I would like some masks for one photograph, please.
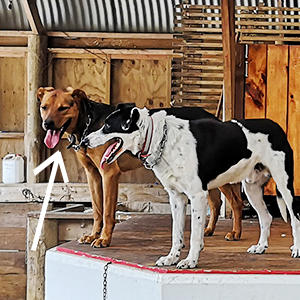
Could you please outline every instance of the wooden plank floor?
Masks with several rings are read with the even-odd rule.
[[[242,238],[240,241],[235,241],[231,242],[224,240],[224,236],[231,228],[231,220],[219,220],[216,231],[214,236],[205,238],[205,249],[201,252],[198,264],[200,269],[225,271],[247,270],[300,271],[300,259],[294,259],[290,257],[290,252],[289,248],[292,244],[291,227],[280,219],[275,219],[272,224],[269,248],[264,255],[255,255],[246,253],[247,248],[258,241],[259,233],[259,225],[257,220],[244,220]],[[170,249],[171,243],[171,220],[170,216],[162,215],[146,215],[134,217],[116,225],[114,233],[111,247],[97,249],[93,248],[89,245],[81,245],[74,241],[63,244],[60,246],[69,249],[84,252],[93,255],[104,256],[139,264],[146,266],[154,266],[157,259],[162,255],[166,255]],[[186,257],[189,247],[189,237],[190,233],[189,224],[190,219],[187,217],[185,236],[185,243],[186,247],[182,253],[182,258]],[[169,267],[173,269],[176,267]]]

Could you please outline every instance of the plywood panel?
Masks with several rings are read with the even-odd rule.
[[[286,132],[287,114],[287,101],[288,79],[288,46],[268,45],[268,49],[267,70],[267,100],[266,117],[271,119],[278,123]]]
[[[0,109],[1,113],[0,120],[0,130],[5,131],[11,131],[24,132],[24,124],[26,103],[25,94],[25,78],[26,74],[25,63],[25,57],[0,57]]]
[[[246,78],[245,97],[245,118],[265,118],[266,95],[267,61],[267,50],[266,45],[249,45],[248,62],[248,77]]]
[[[300,65],[300,46],[290,46],[289,72],[289,83],[288,106],[288,138],[294,152],[294,166],[295,170],[294,177],[294,183],[295,191],[296,195],[300,195],[300,131],[299,127],[300,121],[300,87],[299,83]]]
[[[168,58],[163,60],[112,60],[112,76],[111,103],[115,105],[121,102],[135,102],[138,107],[142,107],[146,106],[149,108],[170,107],[171,92],[170,87],[171,73],[170,62]]]
[[[266,117],[276,122],[286,131],[287,119],[287,101],[288,79],[288,46],[268,45],[267,54],[267,88],[266,111]],[[265,194],[276,194],[274,181],[272,179],[265,188]]]
[[[3,158],[6,154],[10,153],[14,153],[24,155],[24,140],[22,139],[13,139],[1,138],[0,141],[0,158]],[[0,180],[2,183],[2,161],[1,159],[0,168]]]
[[[109,91],[110,89],[110,63],[105,60],[94,58],[96,59],[72,59],[69,58],[65,59],[54,59],[52,69],[52,80],[51,84],[56,88],[65,88],[69,86],[73,87],[75,89],[83,89],[92,100],[101,102],[105,103],[109,103],[109,99],[110,95]]]

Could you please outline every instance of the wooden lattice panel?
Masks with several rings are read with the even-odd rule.
[[[220,12],[216,20],[211,20],[211,15],[215,15],[214,11],[211,7],[185,4],[177,5],[175,16],[176,32],[174,46],[177,46],[176,51],[182,54],[182,58],[174,59],[173,66],[173,102],[176,105],[193,106],[200,106],[213,113],[215,113],[222,92],[223,74],[223,57],[222,46],[221,23]]]
[[[214,113],[222,94],[223,74],[222,30],[221,11],[220,6],[191,5],[188,1],[183,1],[183,3],[175,7],[175,22],[174,47],[178,58],[173,59],[173,66],[172,97],[174,105],[195,106],[200,106]],[[291,43],[300,43],[300,8],[267,7],[263,6],[254,7],[252,6],[238,6],[236,9],[236,40],[240,43],[248,44],[259,43],[270,43],[274,44]]]

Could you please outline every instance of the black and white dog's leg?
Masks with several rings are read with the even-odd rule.
[[[248,183],[245,181],[243,181],[242,184],[245,192],[250,203],[257,212],[260,225],[260,236],[258,244],[251,246],[247,251],[248,253],[259,254],[263,254],[268,247],[268,240],[270,233],[270,226],[272,221],[272,217],[269,212],[263,199],[263,191],[262,186],[258,183]]]
[[[295,214],[298,213],[294,211],[293,206],[294,196],[293,198],[294,193],[293,186],[293,175],[280,171],[276,168],[274,163],[274,167],[271,171],[273,178],[276,183],[277,188],[279,191],[285,202],[289,212],[291,220],[293,239],[294,244],[290,247],[292,252],[291,255],[293,258],[300,258],[300,223]],[[284,167],[283,165],[282,163],[282,167]]]
[[[190,245],[190,249],[188,255],[186,259],[182,260],[177,264],[177,268],[185,269],[188,268],[195,268],[197,265],[200,252],[204,246],[204,232],[206,220],[207,208],[207,200],[208,192],[202,191],[193,195],[189,194],[188,197],[191,202],[191,230]]]
[[[186,213],[185,208],[185,196],[173,189],[168,190],[168,191],[171,208],[172,216],[172,246],[170,251],[168,255],[160,257],[157,261],[155,265],[162,266],[169,266],[177,263],[179,260],[181,250],[184,246],[184,233],[185,217]]]

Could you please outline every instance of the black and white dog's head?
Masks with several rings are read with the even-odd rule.
[[[101,168],[105,162],[109,164],[114,161],[123,153],[128,150],[135,154],[140,151],[141,146],[143,143],[145,129],[147,129],[150,118],[149,116],[149,112],[146,108],[140,109],[131,104],[124,104],[118,106],[116,111],[115,111],[107,117],[102,128],[88,135],[84,142],[89,148],[94,148],[112,140],[113,142],[106,150],[101,161]]]

